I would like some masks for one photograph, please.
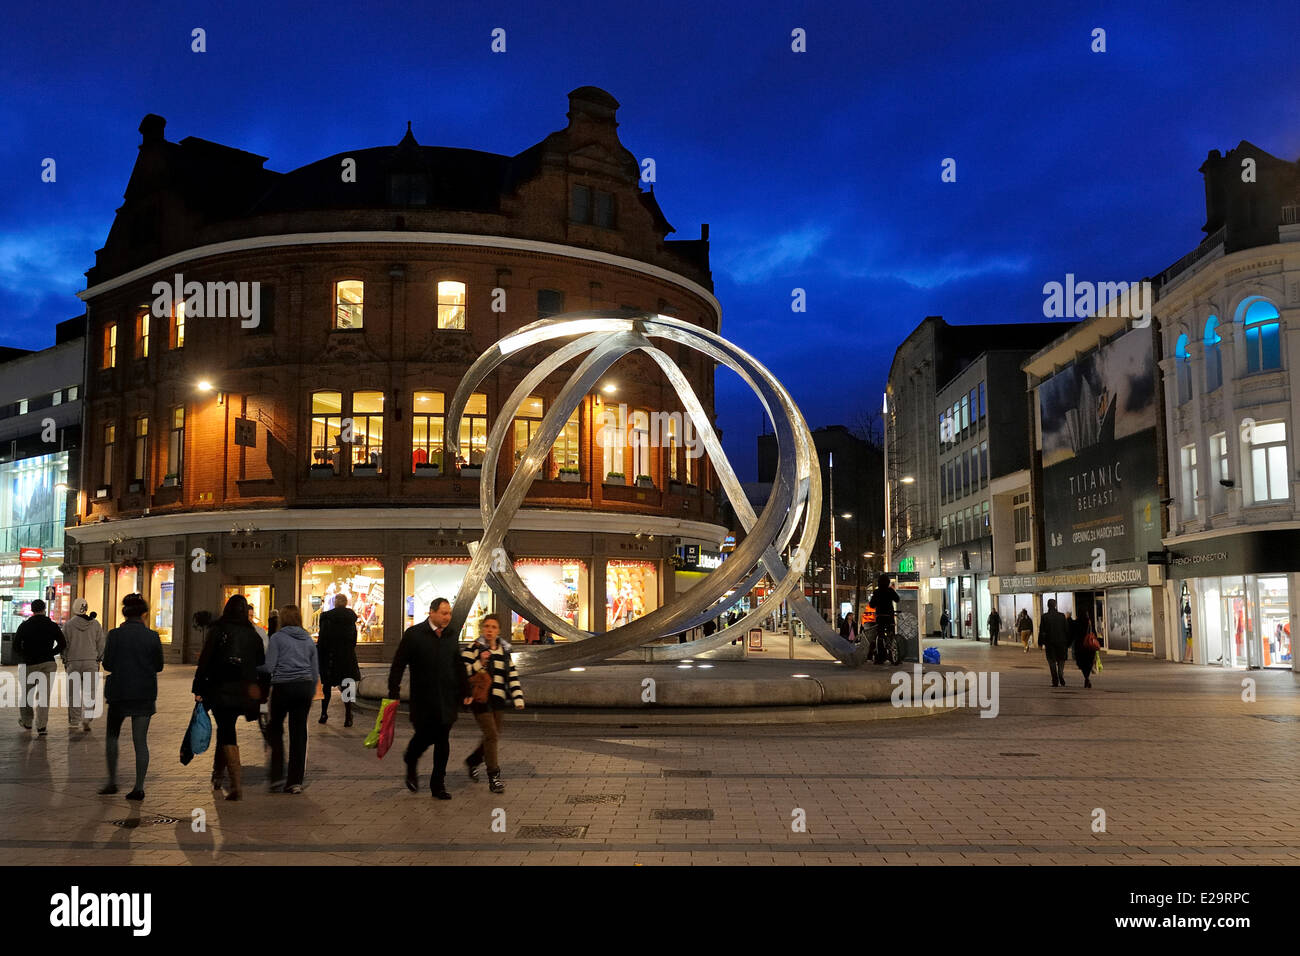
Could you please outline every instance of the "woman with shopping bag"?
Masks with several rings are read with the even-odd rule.
[[[249,604],[243,595],[234,595],[227,602],[220,617],[208,630],[191,689],[196,699],[210,709],[217,727],[217,750],[212,774],[213,788],[219,787],[223,772],[228,772],[231,784],[226,800],[242,799],[242,768],[236,732],[238,720],[257,721],[262,697],[259,680],[259,669],[265,660],[265,651],[260,637],[249,622]]]
[[[470,780],[478,779],[478,766],[485,762],[491,793],[501,793],[505,789],[501,779],[498,749],[505,711],[509,707],[523,709],[524,701],[517,671],[511,657],[509,643],[500,637],[500,622],[496,615],[490,613],[481,621],[481,636],[462,653],[471,687],[471,710],[482,731],[482,737],[478,747],[465,761]]]

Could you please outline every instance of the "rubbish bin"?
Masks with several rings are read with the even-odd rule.
[[[14,650],[14,633],[6,633],[0,636],[0,666],[11,666],[17,664],[16,656]]]

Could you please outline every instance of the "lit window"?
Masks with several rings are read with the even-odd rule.
[[[149,353],[150,322],[151,316],[147,310],[137,316],[134,355],[136,359],[148,358]]]
[[[336,283],[336,307],[334,329],[363,329],[363,282],[358,280],[348,280]]]
[[[524,456],[530,443],[539,430],[544,411],[543,400],[535,396],[531,396],[522,402],[519,413],[513,420],[513,438],[514,442],[513,467],[517,469]]]
[[[579,474],[580,464],[579,447],[579,407],[574,410],[554,444],[552,452],[557,473]]]
[[[313,393],[312,400],[311,439],[309,463],[312,467],[322,469],[328,468],[337,474],[338,466],[336,451],[342,431],[342,396],[341,392],[321,391]]]
[[[134,481],[143,482],[148,479],[148,448],[149,420],[147,416],[141,416],[136,419],[135,426],[133,466],[133,472],[132,477]]]
[[[1247,359],[1247,373],[1281,369],[1280,334],[1279,314],[1275,306],[1265,299],[1254,297],[1245,301],[1238,309],[1238,321],[1244,323]]]
[[[485,393],[473,393],[470,398],[460,421],[459,435],[460,453],[462,458],[459,464],[467,463],[472,466],[481,465],[485,454],[488,431],[487,402]]]
[[[445,399],[442,391],[419,391],[414,394],[412,463],[413,471],[441,471],[442,453],[444,445],[445,411]]]
[[[627,423],[622,418],[622,406],[596,404],[596,416],[598,421],[597,442],[602,450],[602,476],[605,483],[626,484],[624,457],[626,442]]]
[[[632,478],[637,479],[644,477],[651,478],[649,417],[647,411],[636,411],[632,413],[629,443],[632,450],[634,468]]]
[[[1196,517],[1199,512],[1199,478],[1197,464],[1197,447],[1193,444],[1185,446],[1181,449],[1181,459],[1183,506],[1183,518],[1188,519]]]
[[[185,303],[182,299],[176,303],[173,318],[171,347],[178,349],[184,347],[186,318]]]
[[[183,406],[176,406],[171,413],[171,426],[169,435],[168,452],[167,476],[179,482],[183,468],[185,421],[185,410]]]
[[[463,330],[466,326],[466,307],[467,295],[465,283],[453,281],[439,281],[437,287],[438,292],[437,313],[437,328]]]
[[[1206,323],[1204,334],[1206,382],[1206,392],[1212,392],[1220,387],[1222,382],[1222,375],[1221,352],[1220,346],[1221,338],[1217,330],[1219,322],[1216,316],[1210,316]]]
[[[383,434],[384,427],[383,416],[384,394],[379,391],[359,391],[352,394],[352,415],[353,429],[351,458],[353,467],[369,467],[382,468]]]
[[[1180,406],[1191,400],[1191,380],[1190,357],[1188,350],[1188,336],[1184,334],[1179,336],[1175,347],[1176,370],[1177,402]]]
[[[1248,424],[1243,429],[1243,444],[1248,448],[1252,477],[1253,502],[1257,503],[1269,501],[1284,501],[1290,498],[1288,483],[1286,448],[1286,426],[1284,422]]]
[[[112,368],[116,366],[117,333],[117,323],[110,323],[104,327],[101,361],[101,368]]]

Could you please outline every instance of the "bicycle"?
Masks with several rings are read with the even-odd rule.
[[[875,664],[885,663],[887,658],[889,665],[894,666],[899,664],[901,658],[898,638],[893,620],[878,618],[875,627],[874,645],[872,649],[872,658]]]

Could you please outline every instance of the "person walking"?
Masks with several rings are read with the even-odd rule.
[[[1090,675],[1094,668],[1098,652],[1097,648],[1089,645],[1096,641],[1096,637],[1091,618],[1085,614],[1081,619],[1074,635],[1073,650],[1076,664],[1084,676],[1084,688],[1091,688]]]
[[[484,617],[480,627],[481,636],[461,653],[471,688],[471,710],[482,731],[482,737],[478,746],[465,760],[470,780],[478,779],[478,766],[485,762],[491,793],[503,793],[505,788],[501,780],[499,757],[499,742],[506,710],[512,705],[516,710],[524,708],[524,699],[517,671],[511,657],[511,646],[500,634],[500,620],[494,613]]]
[[[434,760],[430,786],[432,797],[448,801],[452,797],[445,789],[445,776],[450,754],[449,732],[457,717],[460,706],[469,706],[472,701],[466,669],[461,658],[456,634],[448,629],[451,617],[451,604],[446,598],[433,599],[427,620],[405,630],[390,669],[387,697],[399,700],[402,678],[409,665],[410,672],[408,703],[414,733],[404,755],[406,770],[405,785],[412,792],[418,792],[418,761],[429,747],[434,746]]]
[[[226,795],[227,801],[242,799],[242,770],[237,734],[237,723],[240,716],[249,721],[256,721],[259,715],[261,692],[257,673],[266,660],[261,638],[250,623],[248,602],[244,596],[236,594],[229,598],[219,619],[209,627],[191,688],[195,698],[211,711],[217,727],[217,744],[212,777],[213,789],[220,787],[223,771],[229,775],[230,787]]]
[[[988,628],[990,641],[990,646],[997,646],[999,634],[1001,626],[1001,617],[995,607],[990,613],[986,622]]]
[[[360,678],[356,649],[357,641],[357,614],[347,606],[348,598],[343,593],[334,597],[334,608],[320,615],[318,643],[320,677],[323,695],[318,723],[325,724],[328,720],[328,709],[332,687],[340,687],[345,709],[344,727],[353,727],[353,701]],[[349,680],[353,682],[350,688],[344,682]]]
[[[1024,653],[1027,653],[1032,640],[1033,628],[1033,622],[1026,610],[1022,608],[1016,620],[1016,627],[1020,639],[1024,647]]]
[[[1070,641],[1069,625],[1066,617],[1058,611],[1056,599],[1049,599],[1047,611],[1042,615],[1039,625],[1039,642],[1043,646],[1052,676],[1052,687],[1065,686],[1063,667]]]
[[[940,623],[941,635],[944,640],[950,638],[951,618],[946,608],[941,612]]]
[[[856,642],[858,638],[858,628],[854,613],[850,611],[844,618],[839,632],[841,637],[851,642]]]
[[[876,643],[875,656],[877,665],[883,662],[882,654],[885,641],[896,633],[895,605],[901,601],[899,594],[891,585],[889,574],[883,573],[878,576],[876,588],[869,601],[870,607],[875,611],[876,621]]]
[[[20,683],[23,689],[19,718],[20,725],[27,730],[33,729],[33,719],[38,737],[46,736],[53,680],[57,672],[56,655],[63,655],[66,646],[64,636],[58,625],[46,615],[46,603],[37,598],[31,602],[31,615],[17,627],[14,639],[14,650],[19,663]]]
[[[160,635],[145,625],[143,619],[149,608],[141,594],[130,594],[123,599],[122,610],[125,622],[106,635],[103,665],[108,674],[105,689],[107,720],[105,749],[108,781],[99,791],[100,795],[117,794],[117,774],[120,732],[125,719],[130,716],[135,760],[135,785],[125,799],[141,802],[145,796],[144,785],[150,758],[147,740],[150,722],[155,711],[158,688],[157,674],[163,670],[164,664]]]
[[[300,607],[290,604],[280,610],[278,629],[271,634],[265,667],[270,679],[270,720],[267,735],[271,750],[270,775],[272,791],[279,790],[282,779],[284,793],[302,794],[305,771],[308,734],[307,721],[320,671],[317,649],[307,631],[303,627]],[[287,715],[289,723],[289,755],[287,780],[284,763],[284,724]]]
[[[83,598],[77,598],[72,605],[73,616],[62,627],[66,646],[62,656],[69,680],[68,711],[69,728],[79,728],[83,733],[91,730],[92,714],[100,699],[99,670],[106,649],[106,635],[101,625],[88,616],[88,602]]]

